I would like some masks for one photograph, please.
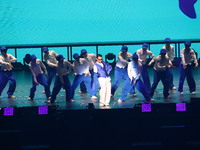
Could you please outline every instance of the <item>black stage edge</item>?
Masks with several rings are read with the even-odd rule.
[[[3,116],[3,109],[0,110],[0,143],[1,150],[7,149],[18,150],[46,150],[48,149],[53,150],[90,149],[94,150],[99,149],[110,149],[130,150],[128,149],[141,150],[147,149],[149,150],[178,149],[199,150],[200,146],[200,132],[199,128],[200,126],[200,98],[191,99],[191,103],[186,104],[188,110],[179,112],[175,110],[175,103],[163,104],[152,104],[152,112],[141,112],[141,104],[137,104],[131,109],[93,109],[91,108],[83,110],[57,110],[55,106],[49,106],[49,111],[47,115],[38,115],[37,107],[27,107],[15,108],[14,116]]]

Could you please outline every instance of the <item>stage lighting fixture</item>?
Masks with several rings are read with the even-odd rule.
[[[151,112],[151,104],[142,104],[142,112]]]
[[[4,116],[13,116],[14,114],[14,108],[12,107],[6,107],[8,108],[4,108]]]
[[[38,109],[38,113],[39,115],[48,114],[48,106],[39,106]]]
[[[186,111],[186,103],[176,103],[176,111]]]

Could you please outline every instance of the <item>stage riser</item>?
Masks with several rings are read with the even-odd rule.
[[[159,108],[156,104],[150,113],[141,112],[141,108],[125,109],[99,110],[67,110],[59,111],[53,108],[49,108],[49,115],[37,115],[37,108],[32,107],[24,109],[20,108],[16,109],[15,116],[2,116],[0,125],[1,129],[0,136],[5,138],[2,139],[3,146],[7,147],[9,146],[13,149],[17,147],[19,149],[63,149],[67,148],[72,149],[81,149],[84,147],[90,149],[94,148],[97,146],[103,148],[108,147],[106,148],[125,149],[140,149],[145,148],[164,149],[176,145],[178,149],[184,145],[184,148],[193,149],[200,146],[200,132],[199,128],[200,124],[199,117],[200,119],[200,113],[195,113],[191,110],[184,112],[176,112],[171,106],[173,105],[166,105]],[[7,144],[12,138],[13,144]],[[191,104],[188,108],[194,108]],[[101,145],[100,143],[106,143]]]

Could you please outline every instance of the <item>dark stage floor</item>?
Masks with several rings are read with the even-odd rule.
[[[46,99],[44,94],[43,93],[43,88],[40,84],[37,88],[36,95],[34,99],[34,101],[28,101],[27,99],[29,95],[29,91],[31,87],[32,82],[31,80],[31,76],[30,72],[19,71],[15,71],[15,75],[17,83],[16,92],[13,94],[17,97],[14,99],[8,99],[7,96],[6,91],[7,93],[8,86],[5,88],[0,99],[0,108],[7,107],[21,107],[44,106],[49,104],[45,103]],[[57,98],[55,105],[57,105],[57,109],[59,110],[78,109],[86,109],[88,105],[88,103],[93,103],[96,109],[105,109],[128,108],[133,108],[135,104],[142,103],[143,103],[144,98],[136,89],[137,95],[136,97],[132,97],[128,95],[126,101],[120,104],[117,101],[121,95],[122,85],[123,87],[123,82],[122,82],[114,97],[114,98],[111,99],[110,106],[104,107],[99,107],[99,101],[97,100],[90,100],[90,96],[87,94],[80,94],[79,92],[79,88],[77,88],[75,96],[75,102],[71,103],[66,103],[65,98],[65,94],[64,90],[61,90]],[[163,93],[163,87],[161,81],[159,84],[156,90],[154,97],[155,101],[154,103],[177,103],[184,102],[189,103],[191,97],[194,98],[199,98],[200,96],[200,80],[199,76],[200,70],[194,70],[193,72],[197,87],[196,93],[195,95],[191,95],[186,81],[185,80],[184,89],[184,95],[180,95],[177,90],[171,90],[170,92],[171,98],[169,99],[164,99],[163,96],[162,91]],[[179,68],[175,68],[177,69],[173,69],[174,79],[174,83],[176,87],[178,86],[179,72]],[[153,81],[153,72],[152,68],[149,68],[149,72],[151,80],[152,83]],[[73,78],[71,75],[70,79],[72,83]],[[111,77],[112,79],[113,82],[113,73]],[[99,99],[99,95],[97,92],[97,96]],[[53,84],[52,83],[51,90],[53,86]]]

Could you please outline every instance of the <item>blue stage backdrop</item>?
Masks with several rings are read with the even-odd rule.
[[[0,45],[31,44],[47,44],[93,42],[141,41],[148,40],[164,40],[165,37],[169,37],[173,40],[190,39],[199,39],[200,31],[200,2],[196,0],[33,0],[35,1],[27,0],[0,0],[0,32],[1,36],[0,41]]]

